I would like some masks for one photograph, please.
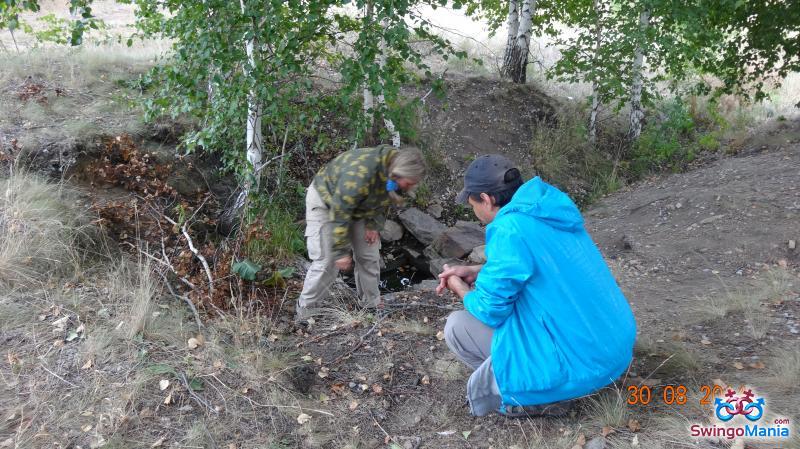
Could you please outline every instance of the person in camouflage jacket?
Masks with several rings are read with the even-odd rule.
[[[410,190],[422,179],[426,170],[424,159],[420,151],[415,148],[396,149],[390,146],[383,145],[378,147],[354,149],[340,154],[320,170],[307,190],[306,199],[306,237],[309,257],[312,262],[307,272],[302,292],[297,302],[297,321],[303,321],[316,314],[339,270],[348,271],[354,264],[356,286],[360,304],[364,307],[377,307],[380,302],[379,283],[380,241],[379,231],[383,228],[388,207],[393,203],[398,204],[403,202],[399,192]]]

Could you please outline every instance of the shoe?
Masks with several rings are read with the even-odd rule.
[[[574,400],[563,401],[548,404],[525,406],[502,405],[498,411],[502,415],[512,418],[531,417],[554,417],[563,416],[569,413],[572,409],[574,405]]]
[[[321,313],[319,309],[304,308],[297,307],[295,316],[294,320],[295,324],[302,322],[307,322],[311,319],[311,324],[313,324],[313,317],[317,316]]]

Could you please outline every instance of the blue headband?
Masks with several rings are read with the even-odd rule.
[[[395,180],[389,179],[386,183],[386,190],[389,192],[397,191],[399,188],[399,186]]]

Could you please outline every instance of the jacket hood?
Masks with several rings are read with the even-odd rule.
[[[507,214],[519,213],[531,216],[543,222],[556,229],[573,232],[582,229],[584,221],[576,205],[565,193],[541,180],[541,177],[535,177],[521,186],[515,194],[510,202],[499,210],[496,218]]]

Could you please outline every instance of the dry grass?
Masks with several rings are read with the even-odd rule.
[[[783,393],[800,393],[800,350],[796,347],[792,348],[780,348],[775,351],[769,365],[771,371],[771,375],[768,379],[769,385]]]
[[[698,304],[697,311],[701,317],[716,319],[723,319],[734,313],[742,315],[746,321],[746,327],[753,338],[762,339],[766,337],[771,321],[766,304],[778,303],[786,299],[787,295],[793,291],[796,280],[790,272],[783,268],[771,268],[760,275],[754,285],[744,289],[732,290],[723,282],[725,294],[721,296],[708,296],[696,298]]]
[[[614,427],[622,427],[626,425],[631,415],[631,411],[626,399],[627,397],[624,391],[616,387],[611,387],[592,396],[586,400],[586,412],[591,418],[596,421],[599,427],[607,426]]]
[[[78,49],[66,48],[41,48],[18,54],[0,54],[0,110],[6,112],[0,120],[0,133],[5,134],[6,143],[15,138],[23,152],[36,152],[45,146],[57,154],[66,148],[72,148],[78,143],[91,141],[95,136],[125,133],[137,136],[144,135],[146,127],[141,118],[140,93],[124,86],[126,82],[135,78],[152,66],[156,50],[152,47],[126,47],[118,45],[84,46]],[[29,84],[41,86],[42,92],[25,100],[19,96]],[[71,161],[62,161],[62,166],[68,166]]]
[[[110,275],[111,282],[110,293],[117,302],[129,305],[125,327],[126,338],[132,338],[143,331],[150,320],[153,309],[153,301],[159,290],[159,285],[154,279],[151,264],[148,258],[135,263],[122,259]]]
[[[0,192],[4,195],[0,199],[0,285],[9,288],[42,285],[53,276],[80,275],[80,261],[82,255],[77,241],[88,238],[89,233],[85,222],[72,205],[75,199],[63,186],[49,184],[36,176],[18,171],[7,178],[0,180]]]

